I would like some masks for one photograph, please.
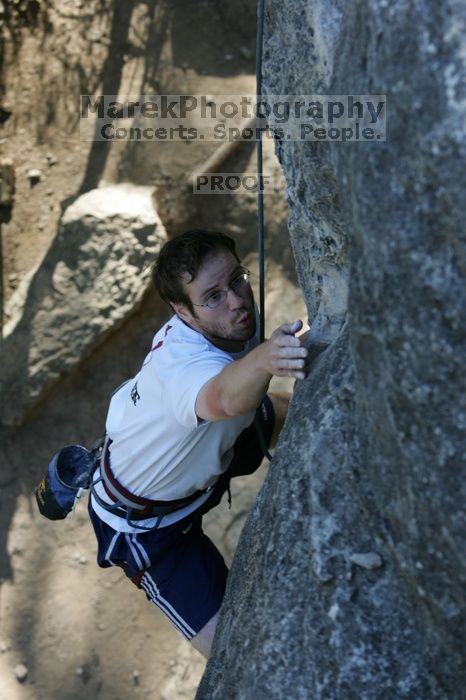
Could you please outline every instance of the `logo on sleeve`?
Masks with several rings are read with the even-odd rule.
[[[157,350],[163,346],[164,342],[163,340],[159,340],[151,349],[151,351],[147,357],[143,365],[144,366],[149,363],[152,359],[152,353]],[[172,328],[168,323],[165,329],[164,338],[166,337],[168,333]]]

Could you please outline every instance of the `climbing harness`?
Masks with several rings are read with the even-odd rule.
[[[100,473],[102,484],[106,494],[113,501],[114,507],[110,506],[112,512],[125,518],[130,522],[156,517],[161,518],[185,507],[192,503],[203,495],[211,491],[212,487],[197,491],[185,498],[163,501],[137,496],[129,491],[118,481],[111,468],[109,450],[112,441],[107,437],[104,444],[100,461]],[[98,496],[97,501],[105,508],[109,510],[107,503],[103,503]],[[92,495],[96,496],[94,490]]]
[[[112,514],[123,518],[133,527],[143,530],[156,529],[164,516],[186,507],[204,494],[211,493],[213,486],[203,490],[199,490],[185,498],[168,501],[159,501],[137,496],[128,491],[116,478],[111,468],[108,449],[112,441],[104,434],[88,449],[80,445],[68,445],[60,449],[53,457],[49,463],[46,474],[40,482],[35,492],[38,507],[41,514],[51,520],[64,519],[74,509],[79,498],[90,490],[93,496],[101,507]],[[137,524],[137,521],[157,517],[156,525],[149,528]],[[106,494],[113,503],[108,503],[96,492],[96,485],[101,483]],[[100,473],[95,477],[98,469]]]

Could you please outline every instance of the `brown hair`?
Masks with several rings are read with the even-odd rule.
[[[194,280],[206,258],[217,252],[226,250],[233,254],[237,261],[240,262],[233,239],[221,232],[198,229],[193,229],[171,239],[163,245],[156,259],[152,269],[152,280],[159,295],[167,303],[180,303],[186,306],[192,314],[194,310],[191,301],[184,291],[182,276],[187,273],[191,276],[189,282]]]

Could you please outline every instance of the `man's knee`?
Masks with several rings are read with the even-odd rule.
[[[200,631],[200,632],[190,640],[191,643],[205,658],[209,657],[218,620],[219,613],[216,613]]]

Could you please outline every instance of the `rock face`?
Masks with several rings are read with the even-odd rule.
[[[465,324],[466,290],[464,195],[466,190],[465,13],[461,2],[434,3],[430,0],[352,3],[292,0],[284,13],[280,0],[266,2],[265,83],[268,94],[388,94],[388,141],[358,144],[285,142],[277,149],[287,178],[291,212],[289,229],[310,321],[329,326],[334,343],[316,360],[307,379],[297,385],[284,431],[263,487],[240,540],[211,658],[198,691],[197,699],[401,699],[466,698],[466,550],[464,543],[466,520],[465,428],[466,424]],[[341,307],[346,279],[348,283],[347,321],[341,326]]]
[[[5,327],[1,353],[0,382],[2,396],[6,397],[0,407],[0,421],[8,426],[20,423],[26,413],[55,381],[73,368],[132,313],[149,285],[151,260],[166,238],[165,231],[152,204],[152,188],[122,184],[95,189],[81,196],[65,210],[58,233],[44,259],[16,295],[11,304],[11,319]]]

